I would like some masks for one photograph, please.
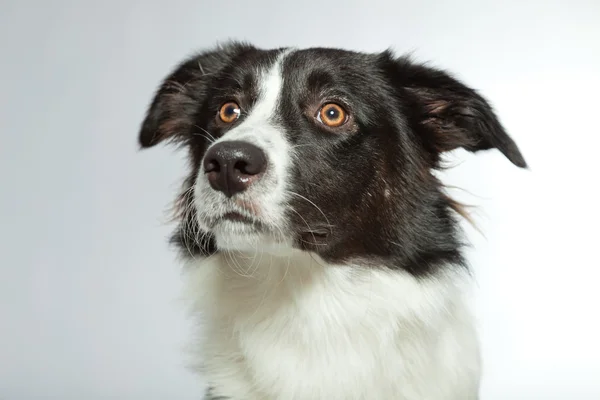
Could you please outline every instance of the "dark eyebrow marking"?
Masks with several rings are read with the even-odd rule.
[[[318,92],[328,87],[334,83],[334,79],[332,75],[328,72],[324,71],[312,71],[307,78],[307,85],[309,90],[313,91]]]
[[[242,85],[241,90],[245,92],[251,92],[256,89],[256,80],[253,74],[249,72],[243,76],[242,81]]]

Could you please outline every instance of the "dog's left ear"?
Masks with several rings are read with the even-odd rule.
[[[495,148],[502,152],[515,166],[526,168],[527,164],[516,144],[508,135],[489,103],[474,90],[468,87],[444,71],[413,63],[408,58],[401,58],[393,61],[391,74],[396,88],[400,88],[405,96],[411,98],[419,119],[418,123],[422,124],[432,135],[435,148],[440,152],[448,151],[461,147],[472,152]]]
[[[139,132],[138,139],[141,148],[148,148],[166,140],[178,142],[184,142],[188,139],[198,111],[203,102],[207,100],[207,93],[212,79],[230,62],[232,58],[253,47],[243,42],[230,41],[211,50],[207,50],[188,58],[177,66],[163,81],[149,106]]]

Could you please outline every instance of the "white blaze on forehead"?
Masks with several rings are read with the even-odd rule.
[[[259,90],[257,102],[251,110],[246,120],[243,124],[253,125],[257,123],[263,123],[272,119],[277,111],[283,85],[282,64],[287,52],[280,54],[274,64],[268,69],[262,71],[259,76],[258,81]]]

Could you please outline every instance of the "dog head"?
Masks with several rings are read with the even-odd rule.
[[[484,98],[445,72],[396,57],[389,51],[373,54],[326,48],[262,50],[244,43],[233,42],[191,57],[175,68],[159,88],[142,125],[138,140],[144,149],[165,141],[181,144],[189,150],[190,173],[178,202],[180,226],[175,238],[186,251],[205,254],[221,250],[255,250],[259,247],[275,252],[292,249],[314,252],[330,263],[342,263],[362,259],[419,274],[430,272],[444,262],[460,262],[460,242],[452,209],[454,204],[432,172],[439,167],[442,153],[461,147],[471,152],[498,148],[515,166],[526,167],[525,160]]]

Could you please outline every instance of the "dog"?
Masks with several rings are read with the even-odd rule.
[[[444,153],[460,148],[473,152],[497,148],[516,167],[527,168],[526,161],[486,99],[447,72],[388,51],[367,53],[335,48],[292,48],[262,49],[245,42],[229,41],[188,57],[163,80],[149,106],[138,135],[141,149],[168,142],[187,149],[190,169],[175,203],[177,227],[172,239],[185,265],[186,294],[192,314],[202,325],[194,339],[194,364],[208,382],[207,399],[252,400],[466,400],[479,398],[481,360],[476,327],[464,295],[471,277],[463,252],[465,244],[459,223],[466,215],[461,205],[450,198],[434,171],[442,169]]]

